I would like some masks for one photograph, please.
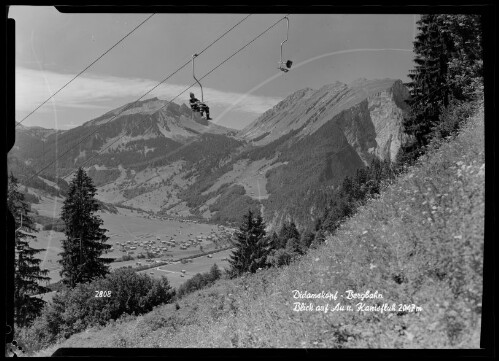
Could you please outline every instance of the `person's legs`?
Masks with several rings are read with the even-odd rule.
[[[208,120],[212,120],[211,119],[209,115],[209,108],[206,104],[202,104],[201,108],[200,112],[201,110],[201,115],[203,115],[203,111],[206,115],[206,119]]]
[[[206,118],[207,120],[211,120],[209,113],[209,109],[207,106],[205,109]]]

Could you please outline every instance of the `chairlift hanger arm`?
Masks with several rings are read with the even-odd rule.
[[[289,31],[289,19],[287,15],[280,20],[286,19],[287,23],[286,39],[282,42],[281,41],[280,54],[280,59],[278,69],[284,72],[288,72],[291,67],[293,62],[290,60],[284,61],[283,58],[283,44],[288,41]]]
[[[283,64],[283,60],[282,56],[283,52],[283,44],[288,41],[289,27],[289,19],[286,15],[283,19],[286,19],[287,23],[287,27],[286,38],[282,43],[281,41],[280,56],[280,64]]]
[[[204,102],[203,88],[202,85],[196,77],[195,74],[194,58],[198,56],[198,54],[194,54],[192,57],[192,65],[193,77],[199,85],[201,90],[201,102]]]

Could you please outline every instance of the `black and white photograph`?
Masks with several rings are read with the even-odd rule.
[[[63,6],[9,5],[7,15],[13,30],[11,49],[12,67],[12,145],[6,152],[5,178],[7,253],[7,329],[6,356],[49,357],[70,349],[315,349],[484,350],[484,302],[486,204],[485,200],[486,110],[493,91],[485,80],[487,38],[483,11],[448,12],[440,8],[420,12],[343,12],[264,8],[259,11],[175,8],[127,11],[72,10]]]

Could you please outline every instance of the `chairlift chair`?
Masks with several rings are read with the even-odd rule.
[[[282,43],[281,41],[280,54],[280,58],[279,65],[278,69],[284,72],[288,72],[291,67],[293,62],[291,60],[283,61],[283,44],[288,41],[289,25],[289,18],[286,16],[285,18],[287,22],[287,27],[286,38]]]

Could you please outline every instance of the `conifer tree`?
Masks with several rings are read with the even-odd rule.
[[[460,100],[467,100],[474,99],[476,95],[483,91],[483,66],[482,27],[481,16],[476,14],[441,14],[437,16],[441,19],[442,25],[441,31],[448,36],[453,45],[449,63],[448,64],[448,81],[451,88],[453,98]]]
[[[266,237],[265,226],[261,215],[254,217],[253,212],[249,209],[248,214],[244,215],[244,219],[238,231],[236,231],[236,239],[234,243],[236,247],[229,261],[231,268],[230,272],[234,277],[245,272],[255,273],[258,268],[263,268],[266,262],[266,258],[270,250],[270,246],[268,238]]]
[[[210,270],[209,272],[211,280],[214,281],[218,280],[221,277],[222,273],[220,269],[216,263],[210,268]]]
[[[62,242],[63,250],[60,254],[61,258],[59,262],[62,266],[61,275],[63,283],[72,288],[79,283],[88,283],[95,279],[103,277],[110,272],[108,264],[114,260],[107,258],[101,258],[102,254],[112,247],[105,243],[109,238],[104,234],[107,230],[100,227],[103,223],[102,219],[95,213],[100,209],[99,204],[95,198],[96,190],[91,179],[82,168],[79,168],[76,175],[71,182],[67,197],[62,208],[61,218],[65,223],[66,227],[65,231],[66,237]]]
[[[273,231],[270,236],[267,236],[268,241],[268,245],[271,250],[278,249],[280,248],[281,244],[278,234],[274,231]]]
[[[288,253],[293,254],[303,255],[306,251],[302,245],[299,239],[293,238],[291,238],[287,241],[285,249]]]
[[[460,101],[469,100],[474,88],[480,87],[483,69],[481,37],[481,18],[477,15],[431,14],[422,16],[417,23],[419,32],[414,41],[415,67],[409,74],[411,81],[406,84],[409,88],[411,97],[408,101],[410,112],[405,118],[403,123],[405,132],[412,136],[413,142],[404,146],[402,161],[414,159],[421,153],[431,138],[432,131],[441,121],[440,116],[442,111],[455,99]]]
[[[300,241],[303,249],[308,250],[310,247],[314,239],[315,235],[315,233],[309,230],[307,231],[302,233],[301,239]]]
[[[279,233],[279,248],[285,248],[289,239],[300,239],[300,235],[297,229],[296,224],[292,221],[290,222],[285,222],[282,227]]]
[[[45,249],[35,249],[30,246],[30,240],[37,240],[34,234],[37,230],[33,221],[28,212],[29,206],[25,200],[23,194],[18,190],[19,185],[17,179],[11,174],[9,177],[7,199],[7,204],[8,208],[15,220],[15,241],[16,255],[14,263],[15,264],[14,293],[14,318],[16,323],[21,326],[29,325],[40,313],[46,302],[39,298],[31,296],[47,292],[50,290],[39,283],[42,282],[47,282],[51,279],[47,275],[49,270],[42,270],[40,267],[41,260],[34,256]]]
[[[449,58],[449,51],[448,47],[453,45],[449,37],[440,31],[442,25],[437,14],[432,14],[428,15],[422,15],[420,20],[417,22],[419,32],[414,41],[415,64],[415,69],[411,71],[409,75],[411,82],[407,84],[410,90],[411,98],[408,103],[411,107],[410,115],[404,120],[405,131],[414,136],[418,149],[427,144],[427,136],[430,132],[432,125],[438,121],[438,111],[441,106],[447,106],[449,99],[449,88],[445,86],[447,78],[447,70]]]

